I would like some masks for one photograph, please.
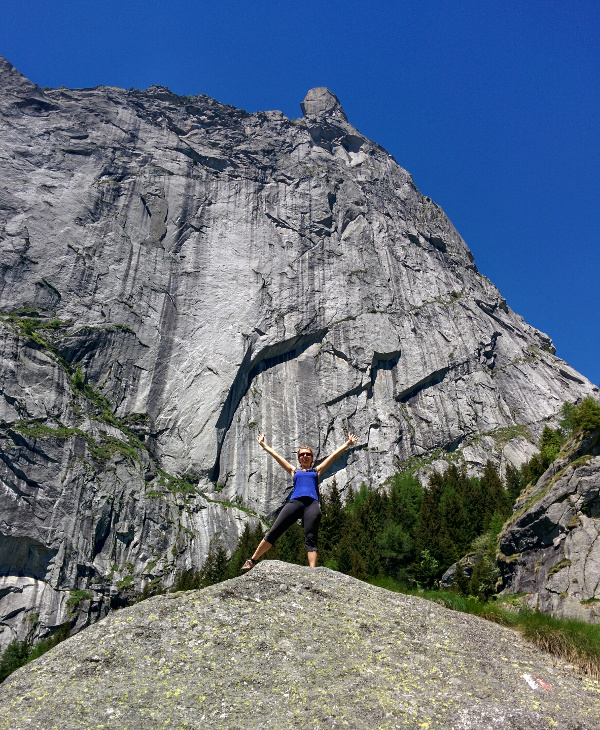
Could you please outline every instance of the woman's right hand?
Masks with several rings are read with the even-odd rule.
[[[264,446],[265,439],[265,435],[266,434],[262,433],[257,437],[257,442],[262,446]]]

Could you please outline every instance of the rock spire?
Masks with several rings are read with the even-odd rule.
[[[317,87],[310,90],[301,104],[301,108],[304,115],[307,119],[315,120],[325,118],[329,118],[340,121],[347,122],[347,118],[336,95],[325,87]]]

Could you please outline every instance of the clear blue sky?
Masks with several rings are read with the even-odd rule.
[[[160,83],[181,94],[203,93],[249,111],[279,109],[292,118],[300,115],[299,104],[309,87],[326,86],[337,94],[352,124],[384,147],[412,174],[420,190],[441,205],[473,251],[478,269],[492,280],[516,312],[553,338],[558,355],[597,384],[600,380],[600,343],[598,319],[600,164],[600,9],[597,0],[530,0],[512,3],[481,0],[386,1],[324,0],[171,1],[0,0],[0,53],[39,86],[89,87],[101,84],[141,88]]]

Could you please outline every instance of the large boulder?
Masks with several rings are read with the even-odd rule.
[[[546,730],[551,727],[591,730],[598,728],[598,682],[578,676],[558,659],[529,645],[512,631],[470,615],[458,613],[418,598],[396,594],[324,568],[312,569],[266,560],[246,576],[198,591],[160,596],[119,611],[64,642],[44,656],[10,676],[0,688],[0,729],[16,728],[73,730],[88,727],[152,729],[165,727],[287,730],[291,727],[412,728],[479,730]]]

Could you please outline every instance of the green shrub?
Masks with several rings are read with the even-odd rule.
[[[560,429],[555,430],[545,425],[540,441],[540,451],[532,457],[529,461],[522,465],[520,472],[522,476],[521,482],[523,486],[536,482],[558,455],[562,446],[566,439],[566,435],[564,431]]]
[[[540,451],[543,457],[545,463],[550,464],[557,457],[564,442],[564,434],[559,430],[554,430],[547,426],[545,426],[540,441]]]
[[[427,588],[431,588],[436,582],[436,578],[438,577],[439,567],[438,561],[430,554],[429,550],[422,550],[420,556],[420,560],[416,568],[415,573],[418,583]]]
[[[16,638],[5,649],[0,660],[0,683],[14,671],[25,664],[30,651],[30,644],[26,641],[19,642]]]
[[[600,405],[593,397],[589,396],[584,399],[570,411],[569,417],[574,433],[579,431],[587,433],[600,429]]]
[[[79,365],[78,365],[76,369],[71,378],[72,384],[75,389],[83,393],[85,388],[86,382],[86,378],[84,373]]]
[[[88,600],[92,598],[92,594],[88,591],[75,589],[75,590],[70,591],[70,597],[67,601],[67,606],[73,608],[77,606],[81,601]]]
[[[573,431],[573,426],[572,422],[571,417],[575,404],[568,402],[564,402],[561,411],[561,417],[559,423],[561,430],[567,434],[571,435]]]

